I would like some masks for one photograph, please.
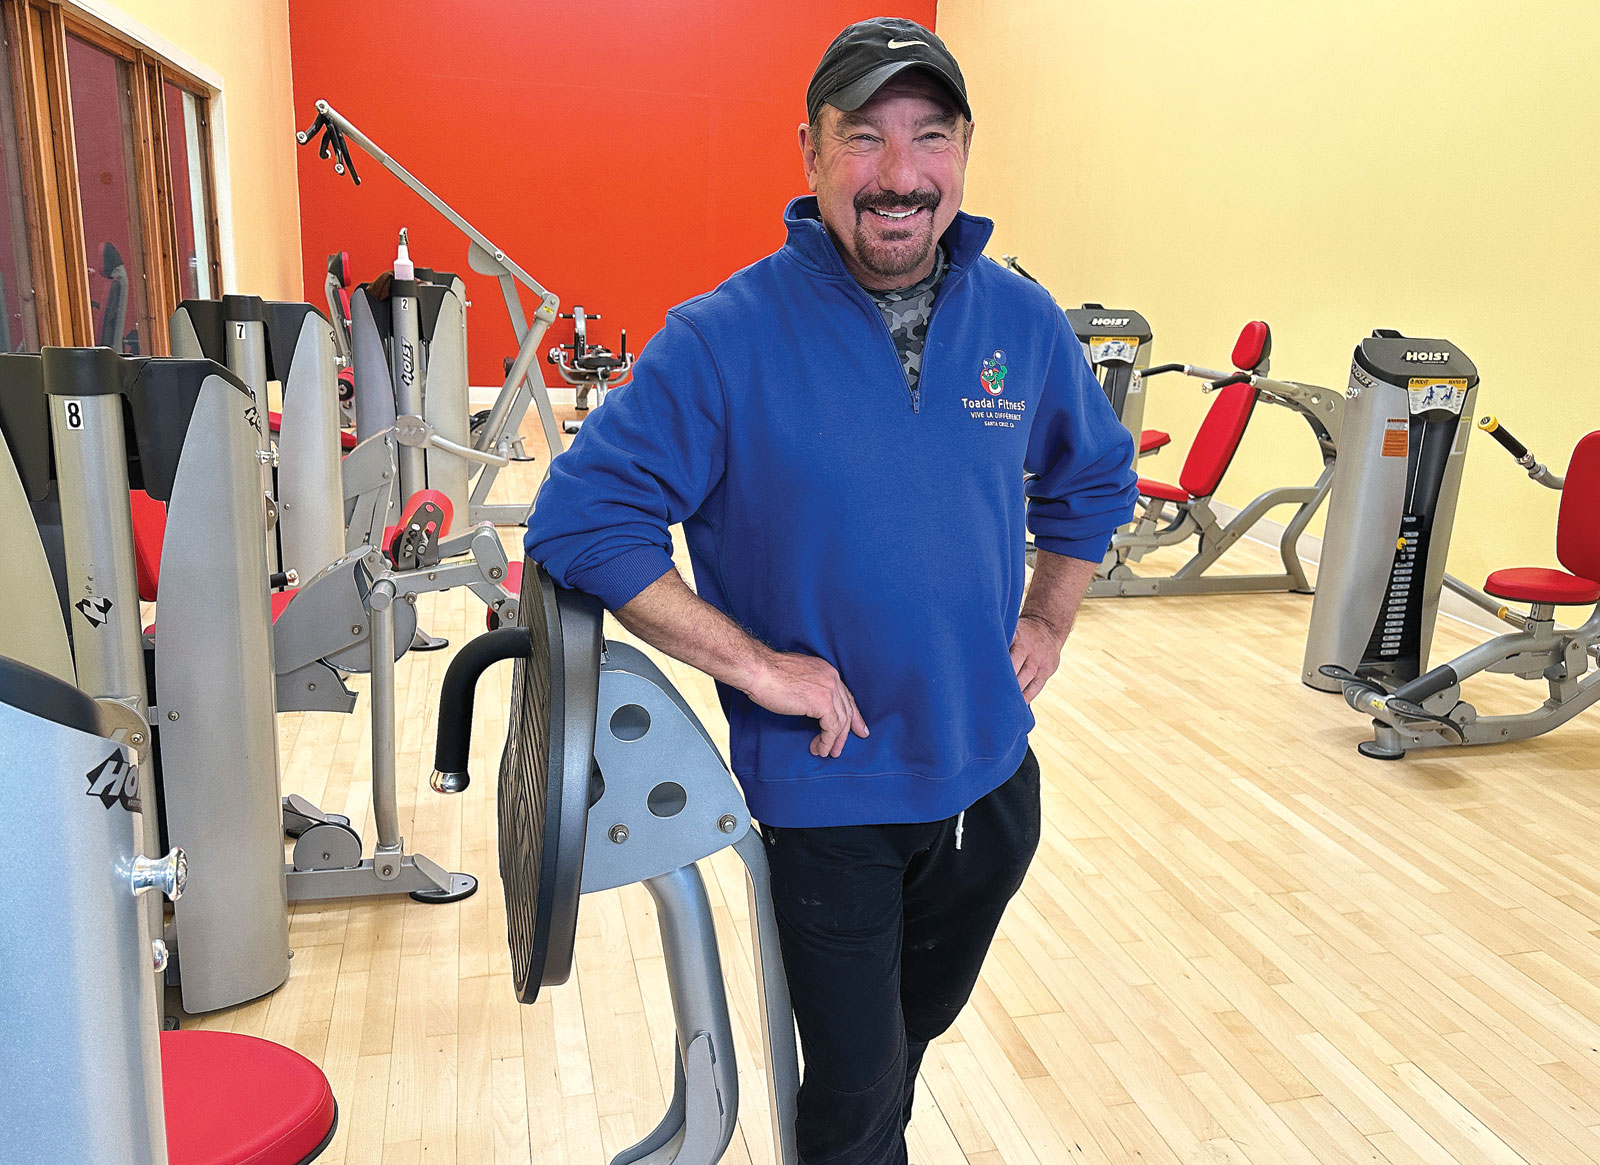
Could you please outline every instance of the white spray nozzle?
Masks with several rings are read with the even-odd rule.
[[[393,268],[394,279],[412,280],[415,276],[414,266],[410,258],[408,248],[408,232],[407,228],[400,228],[397,254]]]

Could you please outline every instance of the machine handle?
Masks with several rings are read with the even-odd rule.
[[[278,590],[298,586],[299,580],[298,571],[292,569],[282,572],[276,572],[269,575],[269,589]]]
[[[1231,386],[1250,383],[1252,379],[1252,374],[1247,372],[1237,372],[1231,375],[1215,380],[1207,384],[1205,391],[1210,392],[1218,391]]]
[[[1186,365],[1179,363],[1169,363],[1151,367],[1141,370],[1142,377],[1147,379],[1153,376],[1173,372],[1186,372]]]
[[[1529,450],[1500,424],[1496,415],[1487,415],[1478,420],[1478,427],[1493,437],[1520,462],[1530,456]]]
[[[506,659],[531,658],[533,650],[532,636],[526,627],[508,626],[478,635],[462,647],[447,669],[441,686],[434,769],[429,783],[436,792],[452,794],[464,791],[470,785],[469,758],[472,717],[477,680],[490,665]]]

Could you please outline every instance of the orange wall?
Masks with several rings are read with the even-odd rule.
[[[847,23],[873,15],[902,15],[933,25],[935,0],[820,0],[771,8],[741,0],[597,0],[582,4],[531,4],[462,0],[447,5],[411,0],[289,0],[295,110],[302,128],[312,121],[315,100],[324,98],[560,298],[563,311],[578,303],[604,316],[589,337],[614,347],[618,326],[626,326],[633,349],[661,326],[666,310],[782,244],[781,211],[787,198],[806,191],[794,131],[804,119],[804,89],[825,46]],[[408,226],[413,261],[467,277],[472,383],[498,384],[515,341],[495,282],[466,272],[466,242],[449,224],[354,147],[359,189],[307,147],[300,150],[299,177],[306,298],[320,305],[327,253],[348,249],[356,277],[369,280],[393,260],[397,228]],[[571,324],[562,320],[549,342],[570,340]]]

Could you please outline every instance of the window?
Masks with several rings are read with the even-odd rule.
[[[178,266],[178,287],[180,298],[213,298],[217,291],[213,278],[208,225],[213,218],[206,181],[208,169],[203,160],[206,154],[201,137],[203,100],[169,82],[163,84],[164,111],[169,149],[172,198],[175,214],[175,249]]]
[[[52,0],[0,0],[0,28],[6,31],[5,57],[0,62],[0,139],[5,146],[6,231],[0,235],[0,350],[35,350],[43,344],[104,345],[126,354],[162,355],[168,351],[166,320],[182,298],[214,297],[220,291],[206,87],[187,74]]]
[[[36,351],[39,345],[29,250],[28,218],[24,201],[20,163],[21,145],[17,127],[11,71],[8,52],[0,55],[0,166],[0,178],[4,191],[4,221],[0,228],[0,352]]]

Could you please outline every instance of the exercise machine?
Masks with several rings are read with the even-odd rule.
[[[1144,316],[1131,309],[1108,309],[1097,303],[1084,303],[1081,307],[1062,309],[1118,418],[1136,439],[1136,458],[1153,455],[1170,442],[1170,435],[1162,431],[1143,429],[1145,399],[1141,373],[1149,364],[1153,333]],[[1002,255],[1002,265],[1036,284],[1040,282],[1018,262],[1017,256]]]
[[[133,745],[153,750],[159,818],[167,836],[183,836],[197,869],[222,869],[173,909],[184,1009],[199,1013],[271,992],[288,975],[287,903],[291,900],[409,892],[421,902],[453,901],[470,893],[476,882],[405,851],[395,808],[394,661],[411,641],[418,592],[463,583],[498,588],[506,572],[504,552],[490,526],[476,532],[473,561],[457,568],[390,571],[386,557],[367,547],[334,561],[297,590],[269,596],[263,501],[254,469],[265,441],[260,415],[243,383],[212,361],[120,358],[106,349],[47,349],[43,355],[0,357],[0,416],[25,498],[59,498],[56,579],[64,579],[75,681],[91,694],[123,709]],[[274,711],[307,706],[349,711],[355,699],[340,679],[349,670],[373,671],[373,810],[380,837],[372,858],[361,858],[360,838],[344,824],[297,843],[294,864],[285,874]],[[54,588],[35,581],[16,617],[44,626],[64,616]],[[26,523],[48,524],[50,512],[41,504],[0,512],[0,536],[30,546]],[[139,601],[156,602],[158,627],[143,631]],[[48,657],[59,630],[33,652]]]
[[[555,366],[564,381],[575,388],[575,411],[585,414],[589,409],[589,399],[592,391],[596,408],[602,403],[609,388],[617,387],[628,382],[635,359],[627,350],[625,328],[621,333],[619,350],[614,353],[603,345],[589,343],[587,339],[587,322],[601,319],[598,313],[588,314],[581,305],[575,305],[572,314],[563,313],[560,318],[574,320],[574,338],[572,344],[553,346],[547,354],[547,361]],[[582,425],[583,417],[563,422],[563,431],[574,435]]]
[[[651,1134],[614,1158],[611,1165],[709,1165],[722,1159],[738,1122],[738,1079],[728,1003],[710,905],[696,862],[732,845],[746,866],[775,1148],[781,1165],[798,1162],[793,1131],[799,1067],[763,844],[732,776],[703,726],[665,675],[637,647],[603,639],[599,600],[558,587],[532,562],[524,564],[521,602],[526,626],[489,632],[465,646],[449,668],[442,689],[433,785],[443,793],[466,790],[474,684],[490,663],[515,658],[510,728],[498,781],[498,826],[514,989],[520,1003],[536,1003],[541,988],[567,982],[573,963],[580,895],[642,881],[656,905],[676,1023],[677,1049],[671,1107]]]
[[[173,941],[186,1011],[208,1011],[253,999],[278,987],[288,975],[288,926],[280,826],[267,561],[256,455],[265,441],[245,385],[211,361],[120,357],[108,349],[45,348],[40,356],[0,356],[0,401],[7,442],[29,498],[54,498],[60,509],[7,508],[0,516],[6,542],[32,543],[25,525],[57,521],[50,541],[63,556],[53,569],[68,602],[64,612],[54,590],[19,595],[11,618],[55,625],[45,637],[69,636],[75,684],[96,700],[137,751],[156,812],[145,816],[147,854],[157,852],[161,835],[184,838],[191,865],[207,876],[173,906]],[[131,489],[166,505],[166,548],[159,562],[162,592],[159,633],[147,642],[141,617]]]
[[[1531,738],[1560,726],[1600,700],[1600,629],[1600,431],[1589,433],[1577,443],[1565,476],[1552,473],[1492,416],[1480,419],[1479,427],[1494,437],[1539,484],[1561,492],[1555,551],[1565,570],[1541,567],[1516,567],[1495,571],[1486,578],[1482,593],[1499,602],[1493,612],[1515,630],[1485,642],[1448,662],[1391,687],[1395,672],[1370,668],[1363,674],[1335,664],[1321,665],[1320,676],[1338,682],[1350,707],[1373,718],[1374,738],[1358,746],[1363,755],[1379,759],[1400,759],[1410,749],[1502,743]],[[1523,713],[1484,716],[1460,697],[1463,682],[1482,672],[1508,674],[1547,685],[1548,696],[1537,709]],[[1585,622],[1574,628],[1555,624],[1557,606],[1596,606]],[[1527,613],[1512,611],[1504,602],[1528,603]]]
[[[61,678],[0,657],[0,841],[9,853],[28,854],[26,883],[15,885],[0,908],[0,956],[9,966],[42,968],[0,1013],[0,1047],[5,1047],[11,1084],[0,1099],[0,1135],[12,1160],[163,1165],[170,1160],[265,1165],[299,1165],[316,1157],[331,1141],[337,1121],[337,1104],[321,1070],[298,1053],[252,1036],[214,1031],[161,1031],[153,968],[162,971],[170,956],[164,939],[152,937],[140,896],[179,902],[215,869],[190,880],[190,861],[180,846],[155,859],[139,840],[151,800],[125,727],[108,725],[101,706]]]
[[[510,460],[518,446],[521,422],[531,402],[539,414],[549,460],[561,453],[563,445],[546,386],[536,367],[538,351],[547,328],[557,319],[560,300],[326,102],[318,100],[314,122],[296,136],[300,145],[308,144],[320,134],[319,156],[333,159],[336,173],[349,175],[358,186],[360,181],[350,156],[349,143],[355,143],[462,232],[469,239],[468,264],[471,270],[497,279],[519,345],[494,404],[480,423],[472,424],[470,449],[495,459],[468,467],[474,477],[468,506],[461,507],[469,522],[488,521],[498,524],[524,524],[532,504],[493,504],[487,499],[500,468]],[[357,365],[357,405],[360,409],[362,364],[361,347],[357,340],[359,312],[352,302],[352,349]],[[530,320],[525,314],[516,288],[519,283],[540,301]],[[412,324],[403,321],[391,334],[413,335]],[[366,366],[377,370],[383,362],[369,356]],[[404,348],[397,365],[404,379]],[[406,468],[402,465],[402,485],[406,483]]]
[[[1270,378],[1271,333],[1264,321],[1252,321],[1242,329],[1232,352],[1233,373],[1189,364],[1167,364],[1133,372],[1140,380],[1175,372],[1207,382],[1206,391],[1218,394],[1199,428],[1176,485],[1140,476],[1138,484],[1142,506],[1131,528],[1115,535],[1098,576],[1089,584],[1089,597],[1235,593],[1278,591],[1309,593],[1312,589],[1298,550],[1299,539],[1333,487],[1344,404],[1343,396],[1324,387]],[[1288,409],[1305,419],[1317,443],[1324,467],[1311,487],[1273,487],[1255,498],[1224,525],[1213,506],[1214,495],[1235,454],[1257,403],[1262,400]],[[1249,575],[1208,573],[1221,557],[1277,506],[1296,507],[1278,541],[1281,572]],[[1170,576],[1139,575],[1132,567],[1147,554],[1161,548],[1181,545],[1196,540],[1194,555]]]
[[[1341,691],[1342,681],[1322,670],[1331,665],[1389,691],[1413,681],[1425,670],[1437,614],[1479,379],[1474,363],[1447,340],[1408,338],[1393,330],[1379,329],[1356,346],[1351,365],[1340,451],[1341,471],[1330,503],[1302,670],[1302,682],[1324,691]]]

